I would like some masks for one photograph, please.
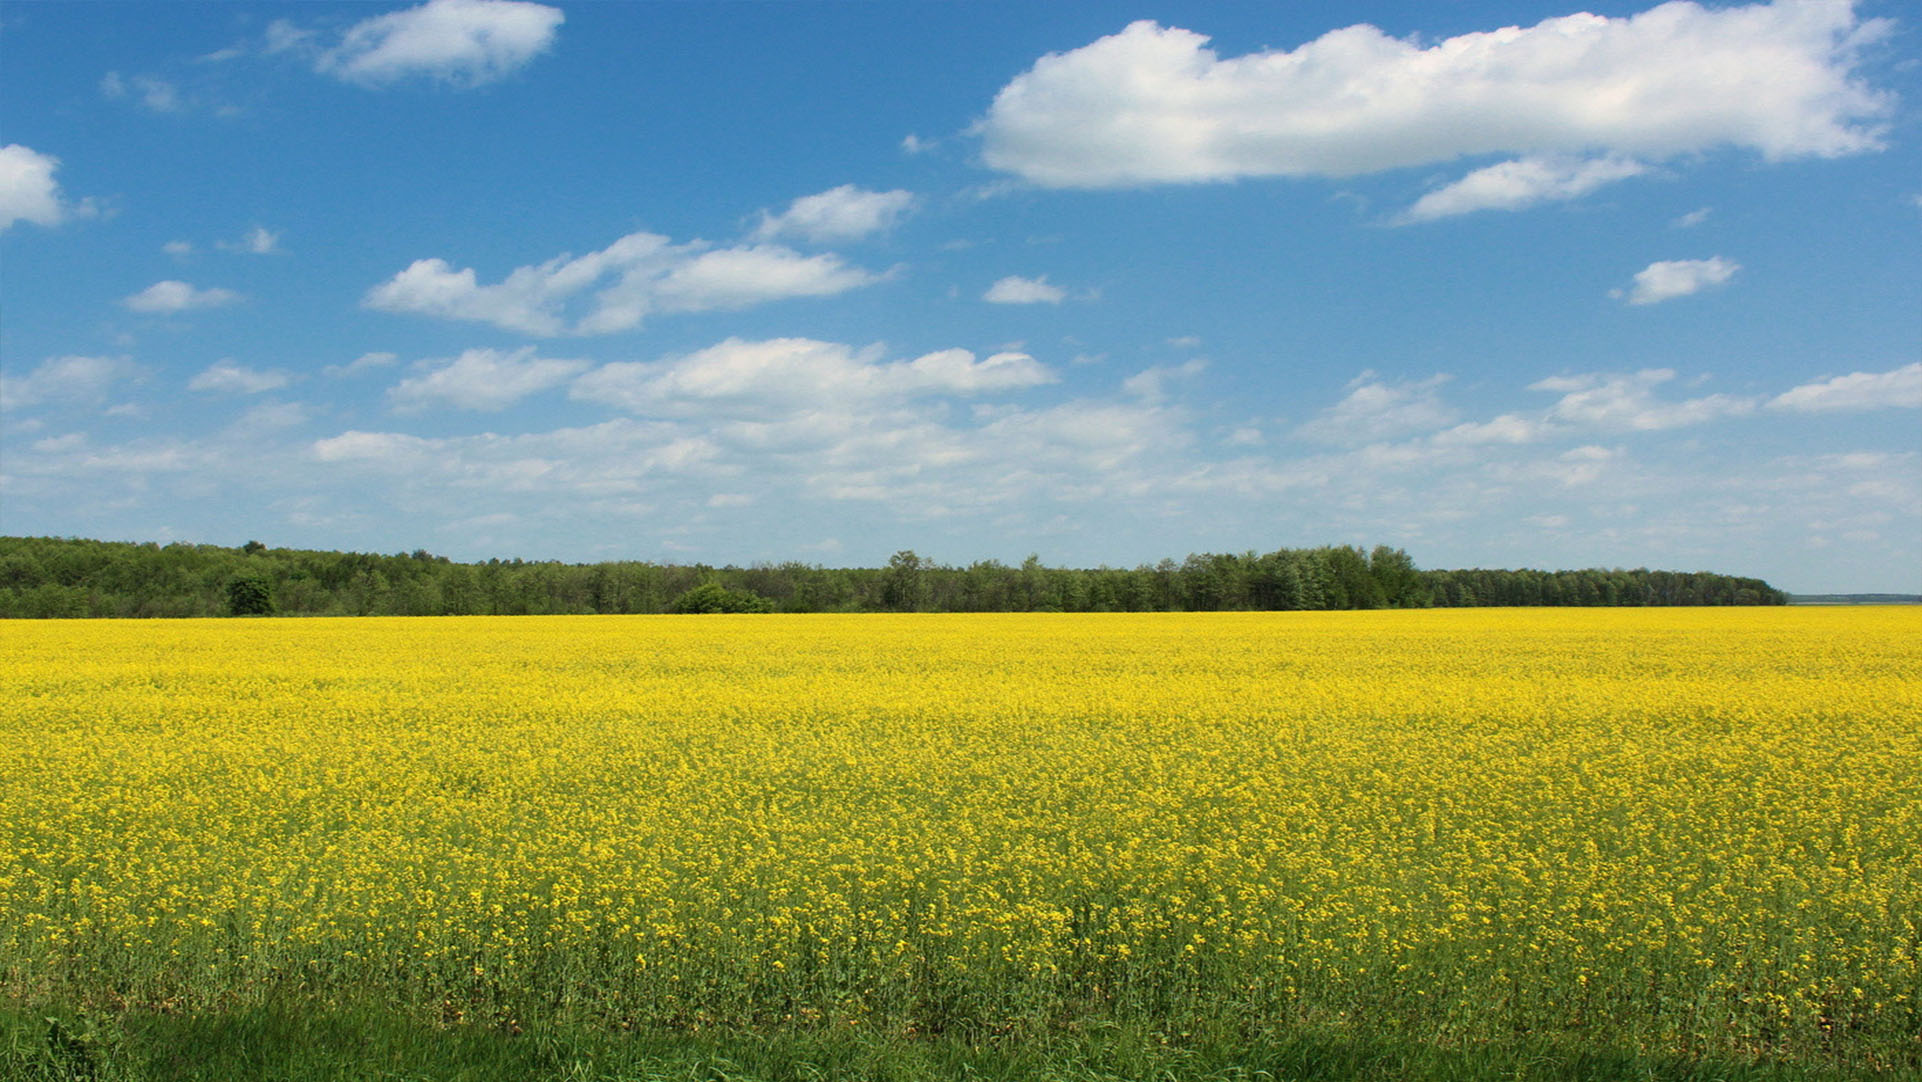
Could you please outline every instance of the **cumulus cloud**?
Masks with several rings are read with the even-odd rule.
[[[675,246],[665,236],[638,232],[621,238],[605,249],[577,257],[567,253],[540,264],[518,268],[499,284],[482,285],[471,267],[457,270],[440,258],[419,260],[367,294],[363,303],[374,309],[482,322],[513,331],[540,336],[612,333],[637,328],[649,314],[738,309],[778,299],[832,295],[877,282],[882,276],[848,264],[830,252],[807,257],[784,246],[765,244],[711,250],[701,241]],[[569,314],[570,302],[597,288],[581,313]]]
[[[1853,72],[1861,45],[1887,32],[1886,22],[1858,19],[1847,3],[1783,3],[1712,9],[1678,1],[1625,19],[1582,13],[1420,45],[1363,24],[1339,29],[1289,51],[1268,51],[1223,59],[1201,34],[1144,20],[1074,51],[1045,56],[1000,90],[978,127],[987,164],[1042,186],[1090,188],[1228,180],[1261,176],[1347,176],[1476,156],[1607,155],[1655,161],[1723,147],[1749,148],[1771,159],[1841,155],[1880,148],[1893,97],[1867,86]]]
[[[388,392],[397,409],[412,410],[438,405],[481,411],[497,411],[532,394],[561,385],[590,366],[585,361],[538,358],[532,346],[509,352],[491,349],[470,349],[449,361],[429,363],[422,375],[406,378]]]
[[[1025,388],[1053,382],[1056,376],[1029,355],[1004,351],[979,360],[967,349],[949,349],[902,361],[886,362],[879,347],[856,350],[844,344],[796,338],[750,341],[733,338],[683,357],[650,364],[623,362],[607,364],[575,380],[572,396],[639,413],[678,413],[693,408],[759,416],[813,408],[830,408],[841,411],[929,395],[968,395]]]
[[[1572,200],[1611,182],[1644,174],[1649,167],[1632,159],[1613,156],[1594,159],[1555,157],[1526,157],[1486,167],[1421,197],[1403,216],[1403,222],[1422,222],[1484,210],[1517,210],[1543,202]]]
[[[849,184],[795,200],[779,216],[764,211],[753,236],[762,240],[796,238],[817,244],[854,241],[891,229],[914,205],[914,195],[904,190],[873,192]]]
[[[223,359],[199,373],[188,383],[188,389],[195,391],[225,393],[256,394],[285,387],[291,380],[285,372],[253,369]]]
[[[1612,291],[1611,296],[1624,297],[1630,305],[1647,305],[1693,294],[1728,282],[1740,268],[1739,263],[1718,256],[1707,259],[1696,260],[1656,261],[1634,275],[1631,286],[1627,291]]]
[[[173,314],[190,310],[224,306],[239,302],[240,294],[221,288],[198,289],[187,283],[175,280],[166,280],[157,283],[140,292],[123,299],[122,304],[133,311],[154,314]]]
[[[43,226],[59,225],[73,211],[63,198],[54,176],[60,160],[19,144],[0,146],[0,230],[5,230],[18,221],[27,221]]]
[[[983,296],[984,301],[999,304],[1059,304],[1066,298],[1066,290],[1048,283],[1045,275],[1032,279],[1010,275],[1002,278],[993,283]]]
[[[58,400],[99,401],[115,385],[135,377],[140,372],[130,359],[123,357],[69,355],[46,359],[25,376],[15,377],[0,375],[0,405],[12,409]]]
[[[1336,444],[1364,444],[1443,427],[1456,419],[1455,411],[1440,400],[1439,389],[1450,378],[1441,374],[1421,381],[1391,384],[1382,381],[1372,373],[1365,373],[1349,384],[1349,392],[1344,398],[1295,430],[1295,436],[1318,442]]]
[[[349,82],[378,88],[419,75],[464,88],[478,87],[509,75],[551,47],[565,15],[558,9],[522,0],[432,0],[420,6],[369,18],[348,29],[337,45],[319,54],[317,69]],[[282,49],[297,47],[303,39],[287,27],[270,32]]]
[[[1647,431],[1674,428],[1752,412],[1757,404],[1753,399],[1719,394],[1678,401],[1659,400],[1653,389],[1673,380],[1676,374],[1672,369],[1647,369],[1628,375],[1587,374],[1546,378],[1528,386],[1530,390],[1558,393],[1562,396],[1548,411],[1549,420],[1586,428],[1621,431]]]
[[[1771,409],[1799,412],[1832,412],[1865,410],[1890,407],[1913,408],[1922,407],[1922,361],[1887,372],[1877,373],[1858,372],[1798,386],[1771,399],[1767,404]]]

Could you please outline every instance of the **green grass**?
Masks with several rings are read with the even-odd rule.
[[[847,1027],[744,1033],[615,1032],[530,1025],[517,1033],[486,1026],[442,1027],[369,1007],[277,1004],[200,1017],[143,1012],[80,1014],[50,1010],[0,1009],[0,1077],[10,1082],[492,1082],[764,1082],[987,1080],[1334,1082],[1338,1080],[1485,1082],[1556,1082],[1636,1080],[1694,1082],[1834,1082],[1922,1077],[1913,1070],[1876,1071],[1827,1065],[1688,1059],[1529,1037],[1500,1045],[1453,1047],[1334,1026],[1269,1032],[1171,1033],[1109,1025],[1011,1041],[978,1034],[920,1038],[859,1032]]]

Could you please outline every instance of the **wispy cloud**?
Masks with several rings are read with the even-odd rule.
[[[1573,200],[1606,184],[1647,173],[1647,165],[1631,159],[1613,156],[1595,159],[1555,157],[1528,157],[1496,164],[1470,173],[1456,181],[1423,196],[1399,219],[1404,222],[1421,222],[1486,210],[1517,210],[1544,202]]]
[[[481,285],[473,268],[455,269],[442,258],[420,259],[368,293],[363,302],[372,309],[486,323],[535,336],[614,333],[639,327],[650,314],[739,309],[781,299],[834,295],[881,281],[881,275],[848,264],[832,252],[806,256],[782,245],[762,244],[714,249],[699,241],[675,246],[664,236],[642,232],[624,236],[605,249],[577,257],[567,253],[540,264],[518,268],[499,284]],[[569,314],[569,304],[592,291],[584,310]]]
[[[258,394],[284,387],[291,381],[288,373],[272,370],[258,370],[240,365],[230,360],[221,360],[197,374],[188,384],[188,390],[207,392],[249,394]]]
[[[1350,383],[1347,396],[1295,430],[1298,438],[1333,444],[1363,444],[1418,432],[1434,431],[1456,420],[1457,412],[1441,400],[1438,390],[1449,380],[1445,374],[1414,382],[1387,383],[1370,371]]]
[[[497,411],[536,393],[559,386],[589,367],[589,362],[537,357],[532,346],[509,352],[492,349],[471,349],[450,360],[424,363],[421,375],[406,378],[390,390],[389,399],[398,410],[411,411],[439,405],[478,411]]]
[[[1883,408],[1922,408],[1922,361],[1886,372],[1872,373],[1858,372],[1798,386],[1771,399],[1767,404],[1771,409],[1799,412],[1834,412],[1867,410]]]
[[[0,405],[13,409],[59,400],[96,402],[104,398],[110,389],[137,376],[140,370],[129,358],[122,356],[67,355],[46,359],[27,374],[19,377],[0,375]]]

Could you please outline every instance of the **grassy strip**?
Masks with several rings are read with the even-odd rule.
[[[1637,1080],[1685,1082],[1833,1082],[1899,1078],[1899,1074],[1821,1065],[1690,1060],[1535,1040],[1467,1048],[1445,1048],[1409,1039],[1335,1029],[1297,1030],[1257,1035],[1167,1035],[1144,1029],[1106,1027],[1009,1044],[955,1037],[913,1038],[836,1028],[740,1034],[620,1033],[535,1026],[517,1034],[482,1026],[438,1027],[371,1008],[294,1009],[282,1004],[202,1017],[138,1013],[99,1016],[0,1008],[0,1077],[21,1082],[266,1082],[496,1082],[546,1080],[566,1082],[772,1082],[1060,1079],[1066,1082],[1221,1080],[1324,1082],[1343,1080],[1554,1082]]]

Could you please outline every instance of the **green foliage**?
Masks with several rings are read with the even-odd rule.
[[[1379,545],[1370,552],[1345,546],[1190,556],[1131,568],[1052,568],[1033,554],[1014,567],[992,559],[952,568],[902,549],[883,568],[830,568],[796,562],[719,568],[618,561],[584,565],[514,560],[463,564],[419,550],[391,555],[280,549],[254,541],[241,548],[176,543],[165,545],[45,538],[0,538],[0,617],[208,617],[261,612],[263,586],[267,611],[285,615],[613,614],[700,611],[857,612],[1292,610],[1441,606],[1684,605],[1784,604],[1788,597],[1761,580],[1708,573],[1637,570],[1420,570],[1404,551]],[[703,585],[747,600],[723,600]]]
[[[673,614],[765,613],[773,611],[773,606],[768,600],[748,591],[730,589],[710,580],[686,592],[674,600],[667,610]]]
[[[227,591],[229,612],[235,616],[271,616],[275,610],[271,584],[265,577],[254,574],[241,574],[230,580]]]
[[[336,1082],[341,1079],[389,1079],[416,1082],[494,1082],[504,1079],[564,1082],[660,1082],[728,1079],[749,1082],[1004,1080],[1219,1082],[1349,1082],[1362,1079],[1433,1082],[1864,1082],[1915,1076],[1899,1067],[1882,1070],[1825,1063],[1741,1062],[1637,1049],[1631,1034],[1518,1034],[1511,1039],[1465,1046],[1402,1032],[1390,1017],[1368,1023],[1295,1023],[1239,1018],[1087,1025],[1067,1021],[1044,1032],[1002,1033],[964,1030],[935,1034],[870,1032],[858,1027],[788,1026],[748,1032],[702,1030],[624,1032],[531,1020],[518,1026],[438,1024],[374,1004],[295,1002],[206,1014],[129,1012],[61,1021],[33,1012],[0,1008],[0,1078],[58,1082]]]

